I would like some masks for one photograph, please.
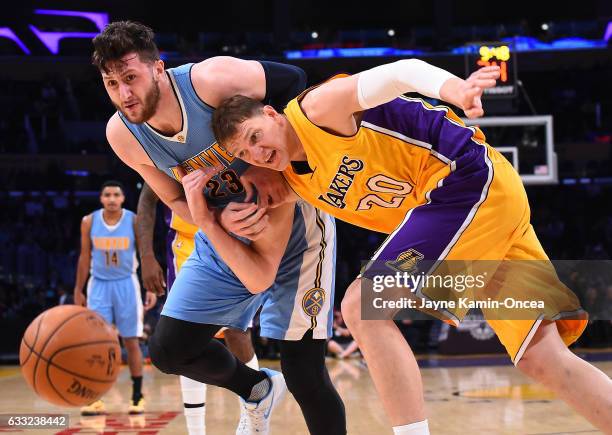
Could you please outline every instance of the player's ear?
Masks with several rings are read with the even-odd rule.
[[[270,116],[274,119],[277,115],[278,117],[278,113],[272,106],[268,105],[265,105],[263,108],[263,113],[268,116]]]
[[[160,59],[159,59],[155,61],[153,67],[156,73],[158,78],[164,73],[165,67],[164,61]]]

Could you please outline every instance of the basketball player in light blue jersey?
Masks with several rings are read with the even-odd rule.
[[[154,231],[159,199],[148,185],[144,183],[139,196],[137,211],[138,216],[137,229],[138,245],[141,263],[141,270],[143,285],[146,289],[161,294],[165,293],[165,288],[171,288],[181,268],[195,248],[195,239],[198,228],[183,221],[166,206],[163,207],[164,219],[168,229],[166,240],[166,259],[167,271],[165,279],[153,249]],[[206,410],[211,404],[206,400],[207,392],[207,385],[182,376],[180,376],[180,384],[184,407],[183,411],[189,435],[204,435],[206,431],[205,419]],[[225,328],[218,332],[215,338],[223,338],[227,347],[237,358],[251,368],[259,369],[258,360],[253,347],[251,330],[243,331],[239,329]]]
[[[103,316],[108,323],[115,324],[126,348],[128,356],[128,363],[133,383],[133,390],[128,410],[129,414],[142,414],[144,410],[144,399],[141,391],[143,366],[139,340],[143,333],[143,307],[140,286],[136,272],[138,265],[136,257],[136,238],[135,234],[136,214],[121,207],[125,199],[123,186],[117,181],[107,181],[102,186],[100,198],[103,207],[84,217],[81,224],[81,248],[78,264],[74,295],[75,304],[85,306]],[[82,415],[97,415],[105,413],[104,403],[99,400],[81,409]],[[156,302],[156,295],[147,291],[146,309],[151,308]],[[86,299],[82,289],[87,281],[87,294]]]
[[[335,226],[333,219],[302,202],[284,203],[289,190],[279,173],[252,168],[219,148],[209,126],[215,106],[237,92],[281,106],[301,92],[305,84],[304,73],[298,68],[271,62],[246,61],[227,57],[218,57],[166,70],[153,41],[153,32],[147,27],[133,22],[115,22],[94,39],[93,63],[99,68],[107,93],[118,110],[107,123],[107,139],[118,157],[140,174],[161,200],[186,222],[194,224],[200,215],[192,216],[181,181],[184,173],[221,168],[202,190],[190,192],[190,197],[204,193],[207,203],[218,210],[214,221],[195,236],[196,249],[183,265],[170,292],[149,347],[153,363],[164,372],[182,375],[197,381],[226,388],[241,396],[244,412],[236,434],[269,434],[271,413],[288,389],[297,399],[311,434],[332,435],[347,433],[344,408],[325,367],[325,343],[331,332],[334,284]],[[271,370],[253,370],[241,362],[213,337],[222,326],[244,329],[261,306],[261,335],[281,340],[281,364],[284,376]],[[257,203],[250,203],[254,196],[251,182],[257,190]],[[253,230],[252,221],[261,221]]]

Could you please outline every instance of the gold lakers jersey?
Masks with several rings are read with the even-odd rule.
[[[186,222],[175,213],[167,207],[165,207],[165,220],[167,225],[172,229],[186,237],[193,239],[198,230],[198,227]]]
[[[474,147],[482,148],[486,146],[484,134],[477,128],[466,126],[450,108],[441,106],[432,106],[421,99],[400,97],[388,103],[365,111],[357,133],[349,138],[332,134],[311,123],[302,111],[298,97],[290,102],[285,110],[287,118],[298,135],[307,156],[310,171],[301,171],[295,163],[284,172],[284,176],[296,193],[308,202],[338,218],[361,227],[386,233],[392,232],[403,220],[409,210],[428,201],[428,193],[434,189],[453,171],[456,159]]]

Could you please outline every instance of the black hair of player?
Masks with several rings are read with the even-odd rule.
[[[119,187],[123,195],[125,195],[125,190],[124,186],[121,182],[114,180],[108,180],[103,183],[101,187],[100,192],[103,192],[106,187]]]
[[[134,21],[117,21],[109,24],[105,27],[103,31],[92,40],[94,48],[92,59],[92,63],[101,71],[108,73],[109,69],[109,63],[120,61],[126,55],[133,52],[138,54],[141,61],[151,63],[160,59],[159,51],[154,40],[154,33],[152,29],[145,25]]]

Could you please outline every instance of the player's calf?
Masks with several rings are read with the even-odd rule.
[[[517,366],[523,373],[550,389],[593,424],[605,433],[612,433],[612,380],[602,371],[575,355],[566,347],[561,338],[554,322],[543,322],[537,331]]]
[[[325,340],[311,338],[313,332],[309,331],[300,341],[281,341],[281,364],[287,387],[299,404],[306,421],[309,431],[313,435],[346,435],[346,419],[344,405],[329,376],[325,363]]]
[[[362,323],[361,312],[361,279],[359,278],[353,281],[349,286],[341,303],[341,310],[344,321],[353,334],[357,334],[358,330]]]
[[[252,343],[250,330],[244,331],[237,329],[229,328],[224,331],[224,338],[227,345],[231,352],[242,362],[246,364],[253,359],[255,355]]]

